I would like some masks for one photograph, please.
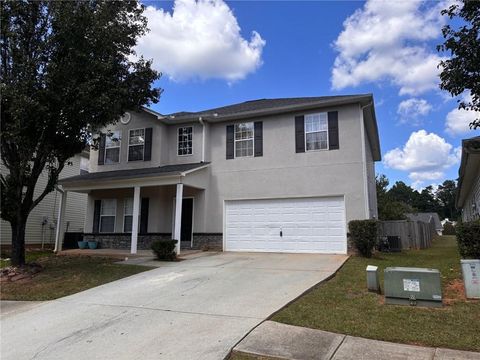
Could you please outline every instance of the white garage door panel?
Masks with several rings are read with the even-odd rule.
[[[284,199],[263,200],[227,201],[225,206],[226,216],[226,251],[232,251],[296,252],[315,253],[346,253],[347,249],[345,223],[345,213],[343,197]],[[281,230],[283,236],[279,235]]]

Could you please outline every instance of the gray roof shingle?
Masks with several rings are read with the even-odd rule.
[[[356,95],[327,96],[315,97],[282,98],[251,100],[236,104],[220,107],[194,112],[185,112],[185,111],[173,113],[166,116],[178,118],[196,116],[211,116],[216,113],[219,116],[224,116],[247,112],[258,111],[293,106],[308,105],[314,103],[328,103],[334,101],[348,100],[356,97],[367,96],[371,96],[371,94],[360,94]]]
[[[86,182],[100,180],[115,180],[136,178],[160,176],[175,175],[190,170],[199,168],[209,164],[207,161],[202,163],[195,163],[171,165],[149,168],[132,169],[97,172],[84,174],[66,178],[59,180],[59,184],[63,185],[73,183]]]

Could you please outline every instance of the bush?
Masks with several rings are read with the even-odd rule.
[[[156,256],[158,260],[162,260],[173,261],[176,259],[176,253],[175,249],[177,242],[177,240],[157,240],[153,242],[152,241],[151,248],[152,250]]]
[[[353,220],[349,222],[349,235],[352,240],[355,247],[361,255],[365,257],[370,258],[377,243],[377,220]]]
[[[446,222],[443,226],[443,230],[442,235],[456,235],[456,230],[454,225],[450,222]]]
[[[458,223],[456,227],[456,232],[459,251],[462,258],[469,259],[480,259],[480,219],[475,221],[468,222],[462,223]]]

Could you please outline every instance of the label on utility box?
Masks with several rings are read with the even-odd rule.
[[[403,283],[404,291],[415,292],[420,292],[420,281],[416,279],[403,279]]]

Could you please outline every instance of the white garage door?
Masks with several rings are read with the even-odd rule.
[[[347,253],[344,201],[342,197],[317,198],[283,199],[226,201],[225,205],[226,217],[226,251],[283,252],[324,253]]]

